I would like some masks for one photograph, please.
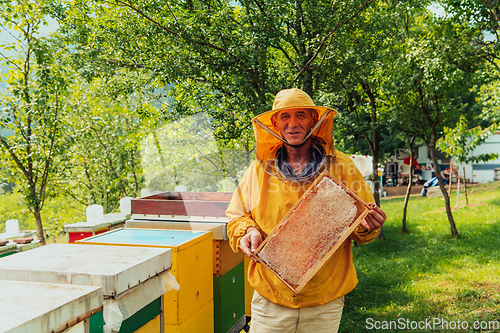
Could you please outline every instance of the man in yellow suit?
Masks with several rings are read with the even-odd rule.
[[[248,269],[248,279],[255,291],[253,298],[250,333],[285,332],[338,332],[344,302],[344,296],[352,290],[358,282],[352,260],[351,240],[359,244],[369,242],[375,238],[386,219],[385,213],[373,203],[374,199],[369,187],[349,157],[333,148],[333,121],[336,111],[327,107],[315,106],[311,98],[304,92],[298,89],[286,89],[276,95],[271,111],[263,113],[252,120],[257,144],[257,159],[249,167],[236,190],[226,213],[230,219],[228,233],[232,249],[236,252],[242,252],[252,259]],[[270,271],[254,259],[253,252],[281,220],[319,174],[325,169],[371,206],[370,213],[309,282],[297,296]]]

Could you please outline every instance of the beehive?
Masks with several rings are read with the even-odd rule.
[[[111,213],[103,215],[103,221],[95,222],[79,222],[66,225],[64,227],[65,232],[68,234],[68,243],[74,243],[79,240],[83,239],[103,233],[112,230],[124,227],[125,220],[131,215],[129,215],[118,213]]]
[[[165,332],[172,333],[198,333],[213,332],[214,322],[213,311],[214,313],[214,307],[213,300],[210,300],[210,302],[204,305],[201,309],[197,310],[194,314],[181,323],[176,325],[172,324],[165,324]]]
[[[120,333],[128,333],[131,327],[140,327],[161,313],[161,305],[163,276],[172,268],[172,249],[144,248],[140,249],[120,246],[86,246],[74,244],[51,244],[46,246],[15,254],[0,260],[0,279],[36,282],[61,283],[76,285],[100,286],[102,290],[102,299],[119,305],[123,320],[120,327]],[[89,325],[91,332],[102,332],[103,320],[103,310],[89,317]],[[104,304],[104,314],[108,305]]]
[[[205,313],[209,303],[212,317],[211,321],[213,324],[213,319],[212,240],[210,232],[201,231],[175,230],[137,229],[129,228],[112,231],[76,242],[80,244],[93,245],[117,245],[126,247],[161,248],[167,248],[172,249],[172,268],[171,272],[181,287],[177,290],[170,290],[164,295],[165,327],[173,331],[182,330],[187,324],[195,314],[204,309],[201,313]],[[200,326],[198,331],[192,331],[193,333],[200,332],[213,332],[213,325],[207,325]]]
[[[213,239],[213,318],[215,333],[239,332],[246,323],[245,316],[245,284],[247,284],[245,277],[242,253],[234,253],[230,247],[227,232],[227,225],[229,220],[224,213],[232,197],[232,193],[220,193],[166,192],[134,200],[132,214],[136,219],[126,221],[126,228],[167,229],[202,231],[210,231]],[[210,205],[214,204],[219,208],[213,217],[204,207],[205,202]],[[166,215],[167,208],[182,215]],[[206,332],[206,325],[202,325],[202,329]]]
[[[8,244],[6,245],[0,246],[0,258],[10,255],[14,254],[17,248],[17,244]]]
[[[85,329],[89,322],[103,307],[103,297],[102,288],[98,286],[90,286],[35,282],[0,280],[0,294],[3,300],[0,304],[0,332],[16,333],[29,332],[84,332],[97,333],[97,330]]]
[[[278,277],[297,295],[308,282],[359,224],[369,212],[369,206],[327,171],[323,171],[310,187],[290,210],[255,252],[255,256]]]

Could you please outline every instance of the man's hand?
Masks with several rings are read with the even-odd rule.
[[[369,203],[371,210],[370,212],[361,223],[364,227],[371,231],[379,228],[383,225],[387,218],[386,215],[383,210],[374,203]]]
[[[262,237],[260,233],[257,228],[253,227],[249,227],[246,232],[246,235],[241,238],[240,243],[240,248],[243,252],[246,255],[255,262],[257,263],[258,261],[253,255],[253,253],[262,242]]]

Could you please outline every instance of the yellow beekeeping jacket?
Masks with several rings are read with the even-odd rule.
[[[232,249],[236,252],[241,252],[239,244],[247,229],[252,226],[258,228],[264,240],[307,189],[322,170],[326,169],[339,180],[366,202],[374,202],[374,198],[368,186],[350,158],[344,154],[335,150],[333,144],[333,121],[336,111],[326,107],[315,106],[308,95],[296,88],[279,92],[273,105],[273,111],[263,113],[252,120],[257,146],[257,160],[250,165],[233,196],[226,213],[230,220],[227,231]],[[379,230],[369,231],[360,225],[305,286],[297,296],[269,270],[261,264],[250,261],[248,272],[248,280],[258,293],[274,303],[291,308],[298,308],[325,304],[350,292],[358,282],[352,259],[352,240],[359,244],[371,241],[378,235]],[[275,160],[276,152],[284,143],[278,130],[273,124],[273,114],[279,110],[306,106],[318,114],[318,120],[309,135],[317,148],[325,154],[317,171],[307,177],[286,178],[280,171]]]

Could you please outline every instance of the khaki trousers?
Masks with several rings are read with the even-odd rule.
[[[278,333],[276,332],[289,333],[293,332],[300,333],[334,333],[338,332],[342,311],[344,304],[344,296],[335,299],[325,305],[308,307],[296,309],[284,307],[271,302],[259,294],[255,290],[251,305],[251,316],[250,329],[249,333]]]

